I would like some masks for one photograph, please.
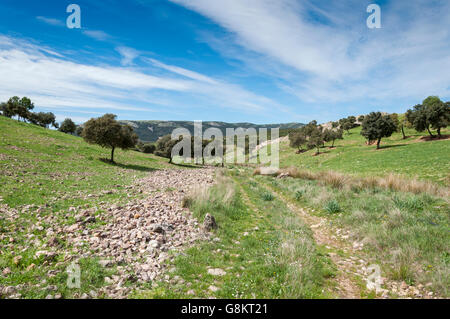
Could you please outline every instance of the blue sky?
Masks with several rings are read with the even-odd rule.
[[[117,114],[121,120],[216,120],[232,122],[275,123],[286,122],[307,122],[314,119],[323,122],[351,115],[365,114],[371,111],[403,112],[429,95],[437,95],[448,102],[450,97],[450,0],[389,1],[245,0],[104,0],[100,1],[62,0],[1,0],[0,5],[0,101],[14,95],[27,96],[34,100],[38,110],[54,112],[61,121],[65,116],[81,122],[108,112]],[[370,29],[366,27],[367,5],[377,3],[381,6],[382,29]],[[68,29],[66,7],[74,2],[81,7],[81,29]]]

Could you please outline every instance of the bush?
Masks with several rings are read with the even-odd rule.
[[[154,153],[156,149],[156,145],[148,143],[149,144],[143,144],[140,149],[141,151],[142,152],[148,154],[152,154]]]
[[[182,207],[185,208],[191,208],[194,202],[194,198],[191,196],[187,196],[183,198],[182,203]]]
[[[394,204],[397,208],[409,211],[422,211],[424,207],[424,203],[423,202],[420,198],[414,197],[411,196],[404,199],[397,197],[399,196],[394,196],[392,200],[393,200]]]
[[[295,193],[295,198],[297,201],[301,200],[305,193],[305,190],[301,189],[302,190],[297,190]]]
[[[331,200],[327,202],[324,208],[328,213],[333,214],[341,212],[341,209],[339,203],[335,200]]]
[[[262,199],[265,201],[273,201],[274,199],[274,197],[272,193],[270,193],[266,192],[268,193],[263,193],[262,195]]]

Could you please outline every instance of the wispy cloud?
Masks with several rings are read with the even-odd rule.
[[[450,1],[392,1],[382,6],[382,30],[368,30],[365,21],[367,17],[365,10],[368,3],[357,0],[333,2],[282,0],[230,0],[219,2],[204,0],[170,0],[211,19],[228,31],[225,40],[215,39],[211,46],[234,60],[239,59],[256,72],[267,73],[271,72],[274,79],[280,79],[279,87],[306,103],[333,103],[358,101],[369,98],[379,102],[413,98],[420,99],[432,94],[450,97],[450,72],[441,72],[450,68]],[[257,55],[256,62],[252,55]]]
[[[257,111],[261,114],[267,112],[268,118],[278,104],[272,100],[249,91],[237,85],[218,80],[184,68],[163,63],[154,59],[148,59],[153,66],[150,70],[142,66],[137,68],[110,66],[104,65],[100,66],[78,63],[63,57],[50,49],[22,40],[0,35],[0,73],[5,76],[0,76],[0,102],[14,95],[30,97],[38,106],[57,111],[65,109],[96,111],[103,111],[115,110],[124,114],[128,112],[153,112],[159,110],[174,112],[173,108],[189,110],[216,107],[251,113]],[[131,54],[123,65],[129,65],[135,55]],[[127,118],[126,114],[121,118]]]
[[[119,47],[117,47],[116,50],[122,57],[121,64],[124,66],[128,66],[133,65],[133,61],[140,55],[140,52],[132,48],[121,46]]]
[[[65,25],[64,22],[58,19],[45,17],[43,16],[37,16],[36,19],[44,23],[54,26],[60,26],[60,27]]]
[[[84,30],[81,32],[87,36],[99,41],[106,41],[112,39],[112,36],[105,32],[100,30]]]
[[[218,82],[210,77],[201,74],[187,69],[176,66],[165,64],[155,59],[149,58],[144,58],[144,61],[146,61],[157,67],[183,76],[191,79],[212,84],[218,84]]]

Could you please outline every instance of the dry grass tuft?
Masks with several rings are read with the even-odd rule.
[[[329,171],[325,171],[327,172],[322,172],[318,174],[318,176],[319,180],[323,182],[324,184],[329,185],[334,188],[341,189],[343,189],[345,186],[350,184],[350,178],[347,176],[343,174],[337,172]]]
[[[409,178],[396,174],[390,174],[384,177],[377,177],[373,176],[365,177],[355,177],[332,171],[324,171],[315,173],[307,170],[300,170],[294,167],[278,170],[277,175],[287,175],[294,178],[309,180],[316,180],[337,189],[342,189],[346,188],[351,189],[367,189],[379,187],[389,189],[395,191],[408,192],[416,194],[425,193],[444,198],[450,198],[450,189],[446,187],[438,185],[429,181],[420,180],[416,178]],[[254,171],[254,175],[261,175],[261,171],[259,168]]]
[[[450,193],[448,188],[442,187],[431,182],[422,180],[418,180],[417,178],[407,179],[400,175],[394,174],[390,174],[385,177],[381,177],[377,179],[378,185],[380,187],[386,188],[397,191],[408,192],[416,194],[425,193],[442,197],[449,197]]]

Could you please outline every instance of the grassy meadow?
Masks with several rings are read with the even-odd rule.
[[[394,173],[412,177],[416,176],[420,178],[446,185],[450,185],[450,141],[434,139],[430,141],[425,141],[421,138],[429,136],[424,132],[420,134],[412,129],[405,128],[405,133],[408,138],[404,140],[401,133],[394,133],[391,137],[382,139],[382,149],[376,150],[374,145],[366,146],[364,137],[360,135],[361,127],[350,130],[350,134],[344,132],[344,140],[336,140],[334,150],[327,147],[321,149],[322,154],[313,157],[314,150],[300,154],[296,154],[294,149],[289,147],[289,142],[280,143],[280,164],[281,168],[294,167],[315,171],[330,170],[362,176],[383,176],[389,173]],[[442,130],[442,134],[450,134],[450,129]],[[327,142],[327,146],[332,144]]]
[[[100,159],[109,159],[110,150],[85,143],[81,138],[10,119],[0,116],[0,177],[2,202],[14,208],[23,205],[51,205],[50,209],[56,210],[84,204],[91,201],[100,201],[114,197],[126,197],[124,186],[130,185],[135,179],[143,176],[155,169],[168,167],[167,160],[138,152],[117,150],[117,165],[113,165]],[[99,194],[103,190],[115,189],[115,194]],[[100,195],[99,197],[83,198],[90,194]]]
[[[280,178],[254,175],[254,167],[234,165],[216,172],[216,184],[208,189],[200,185],[192,194],[187,194],[183,202],[201,223],[206,213],[214,215],[219,227],[212,232],[211,240],[196,243],[180,252],[169,252],[168,274],[134,290],[128,298],[337,298],[341,296],[342,265],[337,264],[332,257],[338,255],[343,260],[361,258],[381,266],[382,276],[388,280],[426,289],[432,296],[449,297],[450,208],[448,200],[450,140],[423,141],[424,134],[407,129],[408,138],[403,141],[400,132],[382,140],[382,150],[366,145],[358,127],[335,143],[336,148],[323,147],[319,156],[313,156],[314,150],[298,154],[284,141],[280,146],[280,165],[287,171],[294,169],[299,171],[295,177]],[[15,286],[23,298],[45,298],[50,291],[56,291],[64,298],[78,298],[85,293],[94,298],[104,298],[94,292],[105,285],[104,278],[117,274],[117,267],[107,268],[100,266],[97,258],[81,258],[79,262],[88,275],[77,292],[66,287],[67,274],[63,271],[71,261],[64,255],[73,248],[61,243],[61,252],[51,261],[35,255],[40,246],[46,247],[49,239],[44,218],[56,218],[63,226],[75,224],[75,211],[81,208],[91,210],[98,216],[104,207],[125,203],[144,196],[132,187],[137,180],[156,170],[166,168],[179,169],[183,167],[168,164],[167,159],[139,152],[116,150],[116,165],[102,159],[109,158],[109,150],[85,143],[81,138],[0,117],[0,206],[7,204],[17,217],[13,223],[0,216],[0,271],[10,270],[9,274],[0,276],[0,286]],[[332,230],[337,227],[349,233],[347,241],[362,243],[356,257],[341,249],[317,243],[313,227],[303,219],[296,207],[325,221],[324,227]],[[361,277],[346,274],[347,280],[354,281],[353,297],[372,298],[381,296],[368,291]],[[87,227],[94,228],[108,221],[99,219]],[[388,297],[399,298],[397,291],[389,291]],[[222,270],[219,275],[210,272],[218,269]],[[127,281],[126,286],[134,287],[134,283]]]

